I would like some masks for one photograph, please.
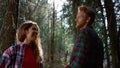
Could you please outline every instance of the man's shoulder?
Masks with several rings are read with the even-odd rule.
[[[90,36],[94,37],[98,37],[98,35],[96,31],[95,31],[93,27],[87,27],[85,33],[89,35]]]
[[[89,36],[91,34],[96,34],[93,28],[89,27],[87,27],[81,30],[80,31],[79,36]]]

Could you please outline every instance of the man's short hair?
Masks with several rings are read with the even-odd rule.
[[[95,11],[90,7],[83,5],[82,5],[78,7],[78,11],[84,11],[86,13],[84,14],[88,14],[86,15],[90,17],[90,22],[89,20],[88,27],[90,24],[91,26],[94,21],[95,17]]]

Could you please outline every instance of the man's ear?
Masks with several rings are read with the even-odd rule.
[[[88,23],[89,22],[91,18],[89,16],[86,21]]]

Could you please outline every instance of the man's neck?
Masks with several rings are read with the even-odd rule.
[[[87,26],[88,25],[85,25],[79,29],[82,30],[86,28]]]

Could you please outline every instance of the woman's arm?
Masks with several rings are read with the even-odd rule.
[[[0,68],[6,68],[10,63],[10,57],[12,53],[12,49],[14,48],[10,47],[6,50],[4,51],[6,52],[4,52],[0,61]]]

